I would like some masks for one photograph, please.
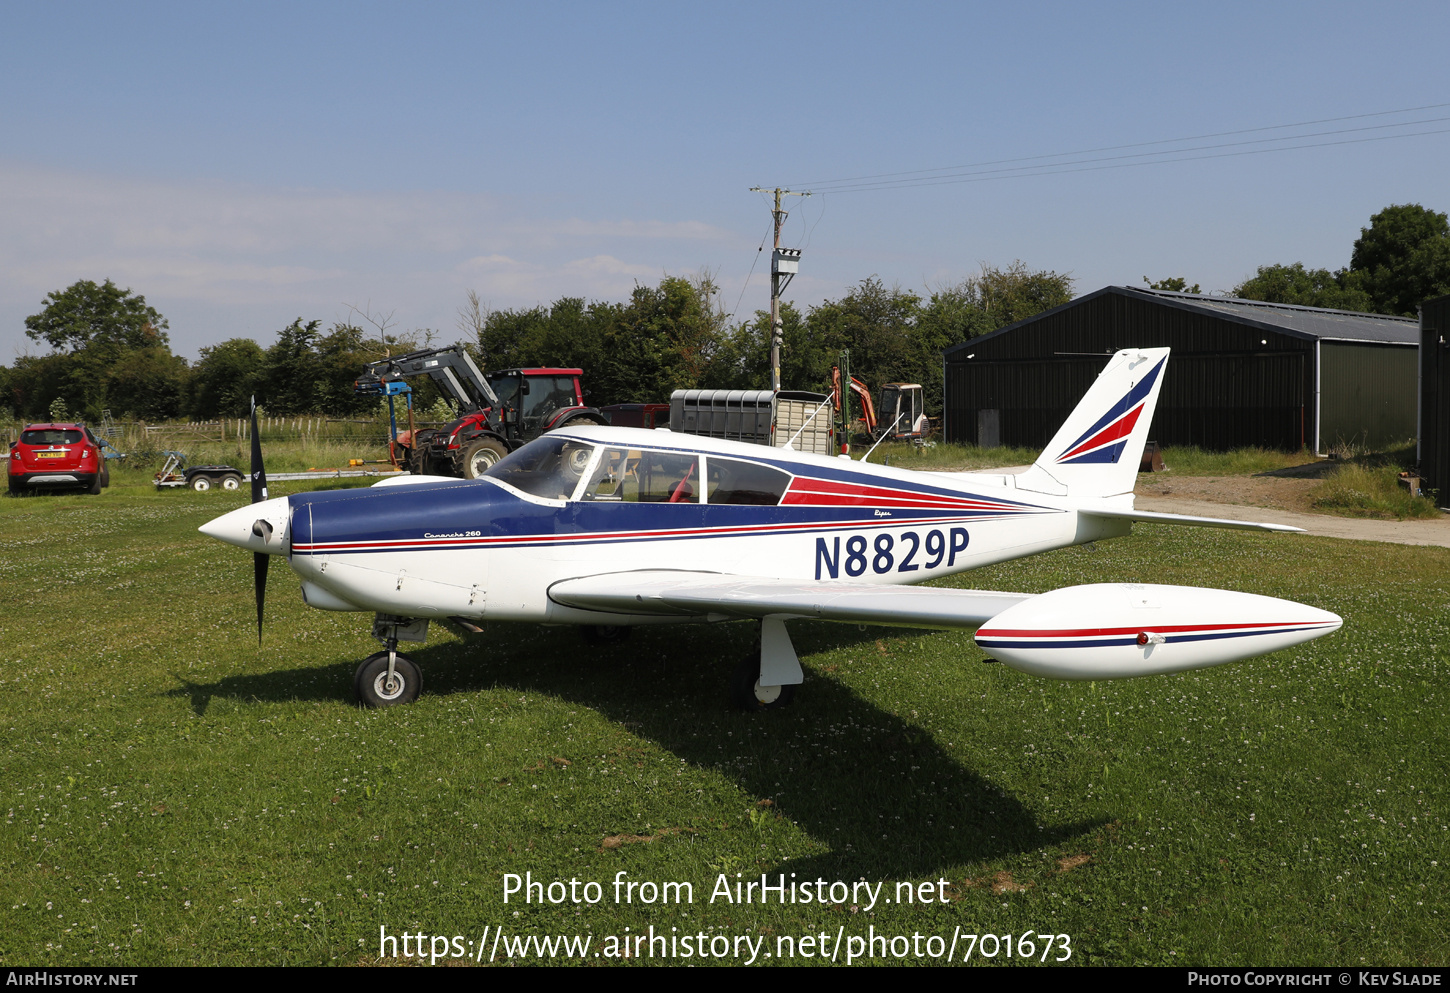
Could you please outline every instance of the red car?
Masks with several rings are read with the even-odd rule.
[[[109,474],[97,439],[85,425],[73,423],[43,423],[29,425],[22,431],[18,440],[11,443],[8,475],[9,489],[12,495],[44,487],[81,487],[91,494],[99,494],[102,488],[109,485]]]

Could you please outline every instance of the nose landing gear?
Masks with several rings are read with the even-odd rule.
[[[413,702],[419,695],[421,688],[421,674],[416,664],[407,655],[385,651],[372,654],[360,664],[355,675],[355,693],[359,702],[368,708],[378,708]]]
[[[417,699],[422,687],[421,673],[411,658],[396,651],[400,640],[422,642],[426,639],[428,619],[417,620],[380,614],[374,620],[373,635],[386,646],[386,650],[375,653],[362,661],[355,673],[354,690],[359,703],[371,709],[410,703]]]

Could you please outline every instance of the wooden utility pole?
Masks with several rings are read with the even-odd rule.
[[[757,187],[751,188],[751,192],[770,192],[774,194],[774,238],[771,275],[771,346],[770,350],[771,390],[778,392],[781,388],[781,348],[783,341],[783,323],[780,317],[780,296],[799,269],[800,249],[781,249],[780,244],[781,229],[788,213],[782,209],[782,196],[811,196],[809,191],[797,192],[775,187],[772,191]]]

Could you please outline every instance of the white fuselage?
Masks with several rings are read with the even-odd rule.
[[[573,491],[537,495],[498,479],[423,482],[290,497],[289,562],[304,582],[309,603],[328,609],[370,610],[402,616],[585,623],[641,623],[641,617],[610,617],[553,602],[548,587],[564,579],[640,570],[679,570],[800,580],[835,579],[871,584],[915,583],[1059,547],[1128,533],[1129,522],[1078,517],[1074,500],[1016,490],[1010,476],[923,473],[728,441],[624,428],[590,427],[550,436],[591,448]],[[713,504],[706,485],[692,502],[613,503],[591,498],[587,489],[604,460],[623,451],[634,461],[694,459],[693,479],[714,478],[718,464],[764,466],[790,478],[775,506]]]

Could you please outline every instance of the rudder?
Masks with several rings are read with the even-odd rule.
[[[1018,488],[1059,495],[1103,498],[1132,492],[1162,383],[1170,348],[1123,349],[1115,354],[1032,466],[1016,478]]]

